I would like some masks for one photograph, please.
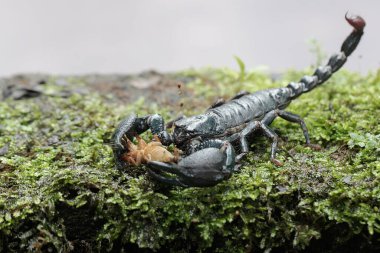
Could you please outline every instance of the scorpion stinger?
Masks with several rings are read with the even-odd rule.
[[[362,36],[365,25],[364,19],[358,16],[345,16],[346,20],[354,29],[342,44],[340,52],[331,56],[327,64],[317,68],[313,75],[304,77],[298,82],[292,82],[285,87],[259,91],[254,93],[242,92],[228,101],[219,100],[202,114],[186,118],[182,117],[172,121],[169,125],[174,128],[172,133],[167,132],[163,118],[157,114],[139,117],[133,114],[123,120],[113,135],[115,160],[117,167],[123,170],[128,164],[122,160],[124,154],[129,152],[128,147],[124,142],[124,138],[131,138],[135,135],[150,129],[153,134],[157,135],[162,144],[166,146],[172,144],[183,151],[183,155],[176,164],[160,161],[148,161],[149,173],[153,178],[164,183],[186,187],[196,186],[201,187],[212,186],[230,177],[235,168],[235,159],[240,160],[249,150],[250,145],[247,138],[257,130],[261,130],[272,142],[271,146],[270,159],[275,165],[281,166],[282,162],[276,159],[277,148],[279,137],[269,126],[277,117],[299,124],[303,132],[307,145],[314,147],[310,142],[308,131],[305,123],[300,116],[284,110],[293,100],[302,94],[310,91],[328,80],[331,75],[342,67],[348,57],[356,48]],[[231,143],[240,145],[240,153],[236,156]]]

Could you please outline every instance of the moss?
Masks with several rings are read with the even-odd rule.
[[[182,112],[192,114],[201,112],[218,96],[227,98],[240,90],[254,91],[272,87],[280,87],[310,71],[300,72],[290,71],[278,81],[259,71],[247,71],[241,66],[240,72],[226,69],[189,70],[170,76],[177,80],[185,80],[183,89],[191,98],[181,97],[182,107],[150,103],[142,98],[130,104],[120,103],[113,95],[101,95],[93,91],[64,97],[54,96],[64,89],[57,84],[57,78],[50,77],[45,85],[46,95],[26,100],[7,100],[0,102],[0,185],[0,251],[18,252],[23,251],[63,251],[129,249],[146,249],[178,252],[199,251],[232,252],[281,250],[336,251],[347,249],[371,250],[379,246],[380,220],[379,206],[380,186],[380,129],[379,125],[380,105],[380,71],[363,76],[343,70],[337,73],[323,86],[295,100],[287,109],[302,116],[308,125],[312,142],[322,145],[323,151],[314,151],[304,145],[303,135],[298,126],[278,119],[272,125],[283,139],[278,156],[286,164],[281,169],[269,163],[269,141],[258,136],[252,144],[252,151],[244,161],[240,172],[235,173],[230,179],[214,187],[205,189],[168,187],[152,181],[146,174],[144,167],[121,172],[115,169],[110,141],[110,137],[119,121],[132,110],[142,115],[149,113],[161,113],[168,120]],[[67,78],[66,90],[88,85],[80,78]]]

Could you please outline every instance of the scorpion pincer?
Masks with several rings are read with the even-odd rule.
[[[310,91],[326,81],[335,72],[340,69],[357,46],[362,36],[365,25],[364,19],[359,16],[348,17],[346,13],[345,18],[354,29],[345,40],[341,47],[341,51],[331,56],[325,66],[318,67],[312,76],[305,76],[298,82],[291,82],[286,87],[264,90],[253,93],[241,92],[228,101],[219,101],[213,105],[202,114],[186,118],[184,117],[174,120],[171,124],[174,128],[173,132],[168,132],[163,119],[160,115],[156,114],[138,117],[134,113],[123,120],[117,128],[113,136],[115,161],[118,169],[123,169],[129,165],[122,157],[129,151],[126,145],[122,145],[125,138],[133,139],[136,134],[140,134],[150,129],[153,135],[157,135],[162,144],[166,146],[173,144],[183,152],[182,156],[177,163],[149,160],[147,162],[149,174],[155,179],[164,183],[185,187],[204,187],[213,186],[220,182],[229,178],[236,167],[236,163],[249,151],[248,136],[260,129],[271,142],[270,160],[275,164],[281,166],[281,162],[276,159],[276,154],[279,137],[269,126],[276,117],[299,124],[303,132],[307,145],[311,145],[307,128],[303,119],[299,116],[284,110],[290,103],[294,99],[302,94]],[[240,152],[237,156],[231,143],[237,144],[240,148]]]

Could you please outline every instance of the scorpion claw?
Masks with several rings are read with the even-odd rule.
[[[136,114],[132,114],[126,118],[119,124],[114,133],[112,138],[113,142],[118,148],[122,149],[126,147],[125,141],[125,137],[132,140],[136,133],[134,129],[134,125],[137,119]]]
[[[134,149],[137,148],[141,149],[141,146],[145,146],[147,144],[137,135],[145,131],[150,128],[149,121],[151,118],[158,117],[157,115],[149,115],[141,118],[136,116],[136,114],[132,113],[121,122],[116,129],[112,137],[112,141],[113,145],[112,145],[116,163],[117,168],[121,169],[125,168],[128,164],[123,157],[125,154]],[[134,138],[137,138],[139,141],[138,147],[136,147],[132,142]]]
[[[126,118],[119,124],[114,133],[112,137],[112,141],[113,145],[112,146],[115,158],[116,165],[118,169],[121,169],[127,165],[127,164],[122,158],[123,155],[127,152],[128,152],[128,140],[132,140],[136,133],[134,129],[135,121],[136,123],[137,118],[135,114],[132,114]]]
[[[184,158],[177,164],[171,164],[155,161],[148,162],[149,170],[149,174],[155,179],[161,182],[184,187],[206,187],[213,186],[222,181],[230,177],[235,167],[234,154],[229,143],[220,148],[211,147],[199,150]]]
[[[148,174],[156,180],[167,184],[184,187],[189,187],[189,186],[184,184],[177,178],[169,178],[157,173],[153,170],[152,169],[148,169]],[[148,162],[153,166],[165,166],[164,163],[158,162]],[[162,164],[159,164],[160,163]]]

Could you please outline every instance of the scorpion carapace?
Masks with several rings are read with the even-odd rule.
[[[276,157],[277,146],[279,137],[269,126],[276,117],[280,117],[288,121],[299,124],[303,132],[307,145],[311,145],[307,128],[303,120],[297,115],[284,110],[290,103],[294,99],[302,94],[311,90],[323,83],[346,62],[347,57],[355,50],[362,36],[365,23],[364,19],[358,16],[345,16],[346,20],[354,29],[342,44],[340,52],[331,56],[326,65],[317,68],[313,75],[304,77],[298,82],[289,83],[286,87],[259,91],[254,93],[242,92],[238,94],[229,101],[220,101],[209,108],[205,113],[187,118],[183,117],[175,120],[170,124],[175,128],[171,133],[167,131],[163,118],[157,114],[138,117],[133,113],[120,123],[113,136],[115,158],[117,167],[121,170],[129,165],[123,157],[131,151],[123,143],[123,138],[132,139],[136,134],[140,134],[150,129],[152,133],[158,136],[162,144],[167,145],[173,144],[184,152],[178,163],[168,163],[160,161],[147,160],[149,174],[158,181],[169,184],[186,187],[203,187],[212,186],[230,177],[237,165],[236,164],[249,150],[248,136],[260,129],[272,141],[270,155],[271,161],[278,166],[282,164]],[[240,153],[236,156],[232,143],[240,146]]]

